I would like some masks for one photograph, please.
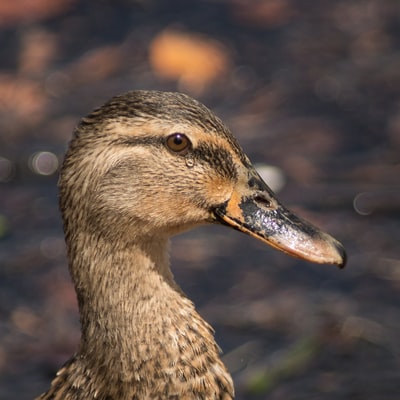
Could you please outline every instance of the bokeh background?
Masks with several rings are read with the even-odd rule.
[[[71,133],[80,118],[115,94],[136,88],[183,91],[201,100],[225,120],[283,202],[342,241],[350,256],[346,270],[310,264],[287,256],[237,232],[215,226],[202,228],[174,239],[172,261],[176,278],[204,316],[215,327],[217,338],[235,380],[238,399],[399,399],[400,377],[400,218],[400,4],[398,0],[195,0],[149,1],[119,0],[1,0],[0,9],[0,400],[31,399],[46,389],[56,370],[74,351],[80,338],[75,296],[68,274],[60,216],[57,204],[57,171]]]

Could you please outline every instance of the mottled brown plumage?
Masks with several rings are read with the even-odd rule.
[[[203,105],[185,95],[174,93],[135,91],[116,97],[82,120],[71,141],[60,176],[60,206],[63,216],[70,271],[78,297],[82,336],[76,355],[59,371],[48,392],[38,398],[44,400],[49,399],[72,400],[85,399],[110,400],[190,399],[201,400],[232,399],[234,395],[232,380],[220,358],[219,349],[214,340],[212,328],[202,319],[174,281],[169,265],[168,244],[170,236],[200,224],[219,221],[256,236],[287,252],[318,262],[343,264],[343,251],[336,241],[308,224],[306,233],[299,232],[303,221],[296,219],[293,227],[306,238],[292,245],[284,243],[284,232],[271,233],[267,217],[276,218],[282,207],[255,171],[235,140],[223,123]],[[264,221],[253,221],[254,207],[258,208]],[[248,215],[247,202],[251,202],[252,214]]]

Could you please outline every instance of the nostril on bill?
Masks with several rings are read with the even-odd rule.
[[[272,209],[273,207],[273,202],[269,199],[261,195],[256,195],[255,197],[254,195],[254,200],[257,204],[259,206],[265,208]]]

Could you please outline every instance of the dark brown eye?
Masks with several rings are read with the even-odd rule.
[[[187,136],[181,133],[174,133],[167,137],[166,144],[169,149],[174,152],[177,153],[181,154],[185,154],[189,151],[191,147],[191,143]]]

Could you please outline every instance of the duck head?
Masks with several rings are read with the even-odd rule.
[[[60,201],[65,223],[67,238],[72,222],[78,219],[83,229],[111,241],[126,245],[140,241],[167,237],[197,225],[207,223],[221,223],[246,233],[287,253],[313,262],[345,265],[345,251],[340,243],[314,226],[298,217],[282,205],[254,168],[234,137],[220,119],[202,104],[184,94],[149,91],[133,91],[114,98],[82,120],[75,133],[66,156],[60,179]]]

